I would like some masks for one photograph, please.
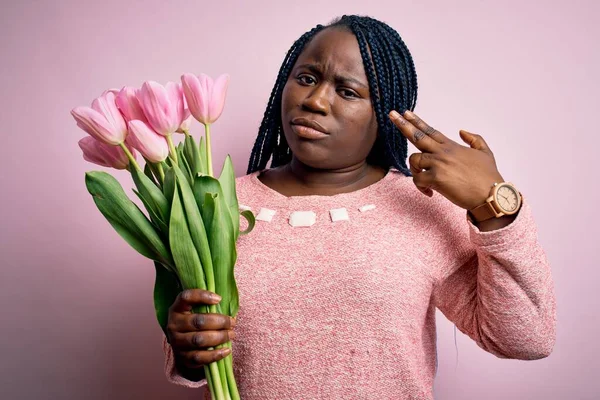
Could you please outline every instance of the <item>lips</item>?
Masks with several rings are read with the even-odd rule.
[[[320,124],[316,121],[301,117],[297,117],[292,120],[291,123],[292,130],[299,136],[308,139],[321,139],[328,136],[327,130]]]

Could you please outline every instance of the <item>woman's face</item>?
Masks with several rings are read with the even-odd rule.
[[[319,169],[340,169],[363,164],[377,137],[377,123],[370,99],[368,83],[356,37],[348,30],[337,28],[328,28],[316,35],[299,56],[284,87],[282,101],[282,121],[285,137],[295,158],[307,166]]]

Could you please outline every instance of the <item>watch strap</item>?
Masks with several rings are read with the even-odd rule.
[[[470,210],[469,209],[468,213],[474,221],[479,222],[485,221],[497,217],[502,216],[502,213],[498,213],[493,206],[491,202],[493,199],[493,197],[489,197],[485,203]]]

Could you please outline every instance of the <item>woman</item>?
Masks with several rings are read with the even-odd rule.
[[[416,103],[417,82],[412,57],[400,37],[391,27],[369,17],[345,16],[328,26],[317,26],[294,43],[282,65],[251,156],[248,175],[237,179],[239,201],[258,214],[254,232],[239,239],[236,275],[240,296],[240,311],[235,321],[223,315],[191,315],[191,305],[216,303],[211,293],[199,290],[183,291],[170,309],[168,339],[165,344],[169,380],[191,387],[205,386],[201,366],[227,356],[227,352],[206,349],[233,339],[235,370],[241,399],[431,399],[436,368],[435,315],[436,307],[485,350],[501,358],[537,359],[549,356],[555,342],[555,301],[550,267],[537,240],[535,226],[527,203],[497,170],[493,154],[482,137],[461,130],[461,138],[468,146],[456,143],[410,112]],[[407,139],[421,151],[412,155],[407,168]]]

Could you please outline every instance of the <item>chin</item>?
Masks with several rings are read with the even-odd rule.
[[[319,143],[320,141],[304,140],[295,136],[290,138],[286,133],[286,140],[290,148],[294,158],[301,163],[312,168],[319,169],[327,169],[331,168],[331,162],[334,155],[326,147]]]

